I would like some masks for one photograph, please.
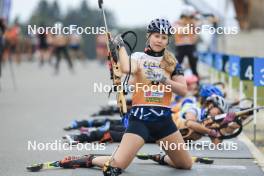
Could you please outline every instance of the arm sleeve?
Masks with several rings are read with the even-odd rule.
[[[136,52],[131,54],[131,59],[135,61],[139,60],[142,56],[143,55],[139,52]]]

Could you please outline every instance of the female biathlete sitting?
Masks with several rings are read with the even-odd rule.
[[[150,87],[150,91],[146,91],[136,85],[136,88],[132,98],[132,108],[130,112],[129,125],[123,137],[119,147],[113,157],[112,161],[108,167],[109,173],[126,168],[131,162],[140,148],[141,148],[149,136],[155,139],[157,143],[169,143],[184,144],[183,139],[175,124],[173,123],[169,106],[170,105],[173,92],[183,96],[187,93],[187,86],[184,78],[182,69],[173,55],[169,53],[166,49],[168,45],[171,25],[166,19],[155,19],[149,24],[148,28],[147,43],[148,45],[144,52],[137,52],[132,55],[131,70],[130,69],[129,58],[124,47],[122,38],[118,36],[115,38],[114,43],[118,46],[121,69],[124,73],[129,73],[131,71],[134,77],[135,83]],[[173,167],[185,169],[190,169],[192,165],[192,161],[191,157],[187,151],[183,149],[184,145],[178,145],[179,147],[175,150],[171,150],[168,148],[165,152],[168,154],[161,158],[160,164],[168,164]],[[111,158],[108,157],[98,157],[93,159],[92,164],[99,166],[101,166]],[[172,89],[164,89],[161,91],[153,91],[156,84],[156,87],[163,85],[170,85]],[[161,31],[165,33],[160,34]]]
[[[130,112],[129,125],[118,148],[112,157],[106,156],[99,156],[97,157],[89,155],[84,158],[85,162],[85,167],[90,167],[95,166],[104,167],[103,171],[105,175],[120,175],[123,169],[127,168],[132,161],[139,150],[144,144],[146,139],[150,136],[155,139],[156,143],[162,142],[170,146],[171,143],[180,144],[176,150],[164,149],[167,155],[161,156],[159,160],[159,164],[167,164],[173,167],[183,169],[190,169],[192,166],[192,159],[187,150],[184,150],[184,141],[181,135],[172,119],[171,114],[170,105],[173,92],[184,97],[187,92],[187,86],[184,78],[182,69],[173,55],[166,50],[169,43],[170,30],[171,26],[167,19],[156,19],[151,21],[147,29],[147,43],[148,45],[145,52],[137,52],[132,55],[131,69],[130,71],[129,57],[127,54],[122,38],[118,35],[113,42],[117,46],[119,53],[119,58],[122,72],[127,73],[131,72],[133,75],[136,83],[140,83],[144,85],[152,88],[147,92],[140,88],[133,93],[132,102],[132,108]],[[155,86],[170,85],[172,89],[164,89],[160,91],[152,91]],[[161,35],[160,31],[164,31]]]

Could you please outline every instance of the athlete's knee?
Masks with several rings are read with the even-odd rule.
[[[192,161],[187,161],[189,162],[185,162],[182,166],[182,169],[189,170],[192,168],[192,163],[193,165]]]
[[[192,167],[192,163],[193,165],[192,160],[193,159],[187,159],[189,160],[182,161],[182,162],[177,164],[176,167],[176,168],[181,169],[190,170]]]

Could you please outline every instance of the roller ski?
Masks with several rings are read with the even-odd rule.
[[[164,161],[164,157],[167,155],[157,154],[152,155],[141,153],[139,154],[137,154],[136,157],[141,160],[152,160],[159,163],[160,164],[164,165],[165,164]],[[214,160],[204,157],[194,157],[193,155],[192,159],[194,163],[210,164],[213,164]]]
[[[34,164],[31,165],[26,167],[27,170],[31,172],[37,172],[43,170],[61,168],[69,169],[82,168],[89,168],[93,167],[92,162],[93,157],[94,159],[94,155],[86,155],[84,156],[70,156],[66,157],[62,160],[56,161],[46,162],[42,163]]]

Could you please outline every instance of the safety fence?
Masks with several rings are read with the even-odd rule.
[[[210,81],[215,80],[221,81],[226,84],[227,90],[227,94],[231,95],[235,92],[239,92],[238,96],[239,99],[246,98],[253,98],[255,107],[260,106],[264,106],[264,58],[258,57],[243,57],[236,55],[231,55],[220,53],[202,52],[198,53],[199,62],[206,66],[209,76]],[[254,113],[253,128],[254,142],[256,142],[256,131],[257,117],[256,112]]]

